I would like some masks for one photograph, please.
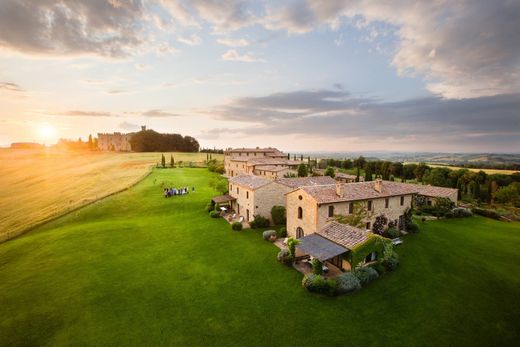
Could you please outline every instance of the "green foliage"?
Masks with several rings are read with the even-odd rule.
[[[271,210],[271,216],[274,224],[277,225],[281,225],[286,223],[286,210],[284,206],[273,206]]]
[[[381,236],[375,234],[371,234],[368,240],[352,249],[351,260],[351,266],[354,267],[366,258],[370,253],[374,252],[379,255],[383,252],[385,245],[389,243],[391,246],[391,241]]]
[[[500,187],[495,194],[495,200],[498,202],[512,205],[516,207],[520,207],[520,183],[514,182],[504,187]]]
[[[298,166],[298,177],[307,177],[308,175],[308,170],[307,165],[306,165],[302,163]]]
[[[390,239],[394,239],[400,236],[400,232],[395,228],[389,228],[385,230],[384,235],[386,237]]]
[[[471,211],[471,210],[464,208],[455,208],[450,211],[451,212],[446,213],[445,217],[448,218],[463,218],[470,217],[473,215]]]
[[[219,211],[216,211],[214,210],[209,212],[209,216],[212,218],[220,218],[220,214]]]
[[[334,218],[338,223],[347,224],[359,228],[365,228],[365,218],[367,215],[367,210],[365,206],[362,202],[352,202],[353,206],[353,213],[346,215],[335,215]]]
[[[225,177],[219,176],[213,176],[209,181],[209,186],[213,188],[220,193],[223,194],[227,193],[229,185],[228,186],[228,181]]]
[[[391,256],[381,262],[387,271],[393,271],[398,267],[399,263],[399,258],[397,254],[398,253],[393,252]]]
[[[292,264],[293,258],[290,253],[288,249],[283,249],[279,251],[277,255],[277,260],[287,265],[288,265]]]
[[[232,230],[239,231],[240,231],[244,228],[243,227],[242,223],[238,222],[233,222],[231,226]]]
[[[170,167],[173,168],[174,168],[175,164],[175,161],[173,155],[171,155],[170,162]]]
[[[415,223],[411,223],[407,226],[406,231],[411,234],[418,233],[420,230],[419,226]]]
[[[294,259],[295,257],[296,252],[295,251],[296,245],[300,243],[299,239],[289,238],[287,242],[288,249],[292,258]]]
[[[372,231],[377,234],[382,235],[384,232],[384,228],[388,221],[388,219],[384,214],[380,214],[380,215],[376,217],[374,223],[372,227]]]
[[[313,274],[318,275],[322,275],[323,273],[323,265],[321,261],[320,261],[316,258],[315,257],[312,261],[311,265],[312,265]]]
[[[215,208],[215,203],[212,201],[210,202],[206,205],[206,211],[209,212],[213,211]]]
[[[284,227],[280,227],[277,231],[277,238],[283,238],[287,237],[287,231],[286,227],[282,226]]]
[[[364,286],[371,282],[379,277],[379,275],[377,271],[371,267],[366,267],[356,268],[353,272],[354,275],[358,278],[361,285],[362,286]]]
[[[361,284],[358,278],[351,272],[347,272],[342,274],[336,278],[336,293],[341,295],[342,294],[351,294],[361,289]]]
[[[161,157],[161,165],[164,169],[166,167],[166,163],[164,154],[162,154]]]
[[[501,217],[499,213],[493,210],[478,208],[476,208],[476,207],[472,209],[472,212],[475,214],[494,219],[499,220]]]
[[[336,287],[336,281],[329,279],[327,279],[320,275],[312,274],[308,274],[303,277],[302,282],[302,286],[310,292],[314,292],[331,296],[334,295]]]
[[[269,227],[270,223],[270,221],[266,218],[260,215],[255,215],[254,218],[254,220],[249,223],[252,229],[264,228]]]
[[[262,236],[264,240],[274,242],[272,241],[276,240],[276,231],[274,230],[267,230],[262,233]]]
[[[190,136],[183,136],[179,134],[162,134],[152,130],[144,130],[134,134],[130,140],[132,151],[139,152],[156,152],[163,151],[194,152],[198,152],[200,147],[198,141],[194,138]]]
[[[384,274],[386,271],[385,267],[382,263],[381,261],[375,263],[370,265],[380,276]]]
[[[334,168],[329,166],[325,171],[324,175],[327,176],[331,176],[329,177],[333,178],[335,177],[335,173]]]
[[[225,169],[223,163],[218,161],[215,159],[209,159],[207,162],[207,167],[210,172],[214,172],[219,174],[223,174],[225,171]]]

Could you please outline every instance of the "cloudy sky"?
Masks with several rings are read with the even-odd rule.
[[[520,0],[416,1],[338,1],[126,0],[1,0],[0,5],[0,147],[15,141],[54,142],[58,137],[77,138],[100,132],[133,131],[144,125],[162,132],[174,132],[195,136],[204,147],[273,146],[289,151],[344,151],[373,150],[483,152],[520,152]]]

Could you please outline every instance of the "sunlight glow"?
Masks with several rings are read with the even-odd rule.
[[[54,127],[48,124],[43,124],[39,129],[39,135],[41,139],[45,142],[47,142],[53,139],[54,138],[56,133]]]

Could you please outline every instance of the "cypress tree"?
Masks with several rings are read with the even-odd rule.
[[[369,165],[367,165],[365,169],[365,181],[372,181],[372,177],[373,175],[371,169]]]
[[[170,165],[172,169],[174,166],[174,159],[172,154],[171,156],[170,161]]]
[[[161,163],[163,168],[165,168],[166,164],[165,162],[165,158],[164,154],[162,154]]]
[[[360,180],[360,169],[361,168],[357,167],[357,173],[355,182],[359,182]]]

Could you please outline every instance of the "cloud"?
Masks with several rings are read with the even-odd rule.
[[[148,64],[138,63],[134,65],[135,68],[141,71],[143,71],[147,70],[151,68],[151,65]]]
[[[175,117],[180,116],[177,114],[163,111],[159,109],[153,109],[142,113],[142,116],[149,117]]]
[[[126,90],[122,90],[114,89],[115,90],[111,90],[107,91],[107,94],[113,95],[117,95],[126,94],[130,93],[130,92]]]
[[[10,82],[0,82],[0,91],[10,92],[15,93],[23,93],[26,91],[23,89],[17,84]]]
[[[119,128],[129,131],[133,131],[141,129],[139,128],[141,127],[135,124],[131,123],[130,123],[126,121],[123,122],[119,124]]]
[[[178,36],[176,40],[187,45],[194,46],[200,45],[202,43],[202,39],[198,36],[195,34],[193,34],[188,37]]]
[[[350,1],[331,0],[326,2],[300,1],[280,6],[267,6],[266,15],[262,20],[264,26],[273,30],[285,30],[291,33],[302,34],[323,26],[337,27],[337,23],[343,18],[351,20],[356,27],[369,32],[368,38],[375,41],[380,34],[369,26],[374,23],[387,23],[395,28],[394,33],[398,41],[392,63],[400,75],[409,76],[421,75],[427,79],[427,88],[434,93],[449,98],[460,98],[515,93],[520,90],[520,38],[517,27],[520,22],[520,2],[507,0],[493,1],[482,0],[445,2],[441,1],[419,2],[408,0],[398,0],[390,2]]]
[[[245,54],[241,55],[235,50],[233,48],[222,55],[222,59],[228,61],[252,62],[265,62],[265,60],[260,59],[250,54]]]
[[[224,38],[220,38],[216,40],[216,42],[222,45],[228,46],[231,47],[245,47],[249,45],[250,43],[248,40],[244,39],[238,39]]]
[[[222,32],[239,29],[246,26],[252,25],[255,21],[255,16],[253,15],[248,2],[241,0],[224,0],[220,1],[208,0],[157,0],[169,15],[173,22],[185,26],[191,26],[200,27],[205,23],[209,23],[215,32]]]
[[[449,143],[463,147],[480,139],[479,147],[485,145],[508,148],[520,148],[520,120],[517,113],[520,108],[520,94],[511,94],[462,99],[446,99],[439,97],[431,97],[394,102],[382,102],[373,98],[361,98],[340,90],[302,90],[290,92],[277,93],[261,97],[238,98],[226,104],[205,111],[220,120],[244,122],[245,126],[239,130],[233,130],[234,134],[240,132],[245,135],[276,136],[296,135],[313,137],[342,139],[362,138],[363,140],[383,144],[387,141],[407,141],[407,147],[416,141],[419,149],[423,141],[440,144]]]
[[[76,117],[119,117],[119,116],[115,114],[110,112],[98,111],[93,111],[75,110],[71,110],[73,111],[69,111],[61,113],[55,113],[55,115],[67,116]]]
[[[53,55],[70,54],[94,54],[104,56],[119,57],[128,55],[132,49],[141,45],[144,41],[144,35],[142,22],[145,18],[145,9],[142,1],[82,1],[78,0],[58,1],[42,1],[30,2],[22,0],[0,1],[0,47],[26,53],[33,53]]]

